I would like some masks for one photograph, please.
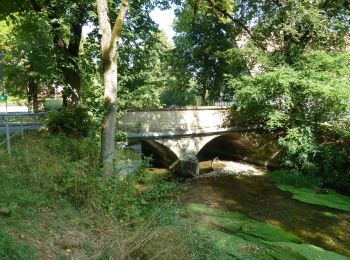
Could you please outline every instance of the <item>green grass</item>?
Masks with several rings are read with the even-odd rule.
[[[217,252],[211,248],[212,240],[193,228],[193,222],[180,217],[180,206],[171,201],[172,192],[178,188],[177,184],[168,180],[169,176],[164,172],[145,171],[142,167],[121,180],[116,177],[106,182],[100,177],[98,163],[98,143],[88,139],[74,139],[63,136],[50,135],[46,133],[28,134],[23,142],[20,138],[14,138],[12,158],[8,157],[5,149],[0,149],[0,259],[104,259],[150,258],[156,255],[161,259],[212,259]],[[118,151],[120,158],[127,159],[133,158],[131,154]]]
[[[19,241],[15,241],[9,234],[4,232],[0,230],[0,259],[24,259],[28,260],[35,259],[35,256],[34,249],[30,246],[29,245]]]
[[[349,259],[346,257],[309,244],[304,244],[298,237],[275,226],[256,221],[238,213],[209,208],[201,204],[189,204],[187,210],[190,217],[200,223],[197,229],[213,238],[217,251],[222,253],[215,258],[218,259],[335,259],[333,260]]]
[[[328,193],[324,194],[317,193],[315,189],[320,185],[320,181],[316,178],[311,176],[306,176],[298,174],[287,172],[281,171],[277,171],[270,174],[269,175],[279,189],[285,191],[292,193],[292,197],[297,200],[307,203],[316,205],[325,206],[332,208],[341,210],[350,211],[350,197],[343,195],[339,194],[331,189],[326,189]]]

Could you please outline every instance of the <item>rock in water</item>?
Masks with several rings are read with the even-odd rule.
[[[195,177],[199,175],[199,163],[198,159],[194,156],[190,154],[185,154],[185,155],[170,166],[169,169],[172,172],[180,176],[187,177]]]

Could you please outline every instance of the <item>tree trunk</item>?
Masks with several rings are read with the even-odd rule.
[[[68,61],[69,65],[62,69],[65,81],[69,87],[67,92],[63,95],[66,106],[70,103],[71,105],[76,106],[80,99],[81,79],[79,65],[79,57],[80,45],[82,33],[82,29],[85,19],[83,11],[79,18],[76,22],[71,25],[71,35],[68,48],[65,49],[66,55],[68,55]]]
[[[64,88],[63,93],[63,107],[68,107],[69,105],[73,106],[77,105],[80,99],[81,78],[80,75],[77,62],[70,61],[70,67],[68,68],[62,68],[62,70],[64,77],[65,83],[70,87]]]
[[[104,61],[104,85],[105,89],[104,94],[104,115],[102,123],[101,132],[101,161],[103,168],[103,176],[108,177],[113,172],[113,168],[115,155],[115,141],[116,123],[117,109],[116,105],[117,93],[117,63],[113,58],[112,60]]]
[[[59,33],[62,25],[58,22],[52,22],[52,29],[54,46],[58,53],[64,58],[64,62],[60,62],[60,69],[64,77],[64,83],[67,85],[63,91],[63,106],[66,107],[70,105],[74,106],[78,103],[80,99],[81,79],[79,65],[79,53],[82,34],[82,28],[84,24],[86,19],[85,15],[86,11],[83,6],[79,6],[80,9],[79,16],[70,26],[70,37],[68,43],[63,39],[60,33]],[[49,17],[54,21],[60,17],[55,16],[60,13],[60,10],[56,7],[57,10],[54,9]]]
[[[116,121],[117,107],[116,109],[117,91],[117,64],[116,57],[117,43],[120,37],[123,24],[129,5],[129,0],[122,0],[122,1],[117,18],[112,31],[112,28],[109,17],[108,0],[96,0],[98,20],[99,22],[99,28],[101,35],[101,51],[103,64],[104,78],[104,115],[101,128],[101,154],[102,174],[105,179],[113,173],[113,169],[115,157],[115,143]]]
[[[28,108],[30,112],[38,112],[39,105],[38,102],[38,87],[34,80],[30,80],[28,83],[27,92]]]
[[[38,112],[39,108],[38,93],[38,89],[36,83],[34,86],[34,90],[32,94],[34,95],[32,95],[33,105],[33,110],[34,112]]]

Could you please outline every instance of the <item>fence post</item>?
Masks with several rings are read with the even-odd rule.
[[[7,151],[10,156],[11,154],[11,150],[10,137],[10,133],[9,129],[8,118],[6,118],[6,133],[7,147]]]
[[[23,122],[23,118],[22,116],[20,121],[21,125],[21,135],[23,141],[24,138],[24,133]]]

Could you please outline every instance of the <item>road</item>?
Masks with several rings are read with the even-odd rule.
[[[12,105],[8,105],[7,110],[7,112],[28,112],[28,107],[26,106]],[[6,107],[5,103],[0,103],[0,113],[5,113],[6,111]]]

